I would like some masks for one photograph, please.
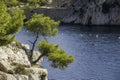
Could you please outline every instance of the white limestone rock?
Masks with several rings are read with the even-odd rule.
[[[26,75],[15,75],[13,76],[17,79],[15,80],[29,80],[28,76]]]
[[[31,67],[31,64],[28,59],[28,57],[24,50],[19,48],[18,47],[14,42],[13,44],[5,46],[0,47],[0,56],[1,54],[0,59],[0,80],[42,80],[43,77],[45,80],[49,80],[47,78],[47,74],[48,74],[46,69],[41,68],[40,65],[41,60],[35,65],[38,65],[33,67],[33,64]],[[20,74],[15,72],[15,67],[16,69],[17,65],[22,65],[27,72],[28,73],[24,73],[27,75]],[[37,57],[41,54],[37,51],[34,51],[34,53],[33,58],[36,59],[38,59],[35,57]],[[27,44],[27,48],[25,45],[26,49],[29,49]]]
[[[27,75],[22,75],[14,74],[14,75],[2,72],[0,72],[0,80],[29,80]]]
[[[7,70],[5,71],[12,70],[13,70],[14,66],[18,64],[20,64],[27,67],[30,67],[31,65],[26,54],[25,54],[24,50],[18,48],[14,46],[12,47],[8,47],[11,45],[7,46],[4,46],[0,47],[0,55],[1,53],[0,60],[0,64],[2,64]]]
[[[46,69],[40,68],[30,67],[32,68],[29,68],[27,69],[30,74],[29,75],[29,80],[48,80],[46,76],[48,75],[48,73]]]
[[[42,54],[38,51],[34,51],[33,54],[33,61],[38,59],[38,57]],[[43,60],[43,58],[41,58],[36,64],[40,65],[40,64]]]
[[[27,44],[21,44],[23,48],[24,48],[29,50],[30,48],[31,47]]]

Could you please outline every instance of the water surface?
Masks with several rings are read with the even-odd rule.
[[[59,32],[58,36],[52,38],[48,38],[49,41],[51,42],[60,44],[60,47],[65,49],[68,54],[72,54],[75,58],[75,60],[68,68],[63,71],[56,69],[50,67],[48,61],[47,62],[46,58],[42,64],[44,67],[48,69],[49,76],[49,80],[120,80],[120,33],[119,35],[120,29],[118,28],[109,28],[102,27],[100,26],[95,28],[91,27],[91,28],[86,27],[86,28],[81,27],[78,25],[63,25],[59,27]],[[25,43],[29,44],[28,40],[32,40],[34,39],[34,35],[23,29],[18,35],[17,33],[17,39],[22,42]],[[38,39],[41,40],[41,39],[42,38]]]

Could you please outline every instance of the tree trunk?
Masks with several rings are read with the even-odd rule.
[[[33,43],[32,44],[32,48],[30,54],[31,52],[30,57],[30,62],[34,61],[33,60],[33,52],[37,41],[39,37],[39,32],[38,34],[37,32],[36,37]]]
[[[32,62],[32,64],[36,64],[44,55],[45,54],[41,54],[36,60]]]
[[[46,55],[42,54],[34,61],[32,61],[32,64],[35,64],[44,56]],[[43,36],[44,40],[48,41],[47,40],[45,36],[44,37]]]

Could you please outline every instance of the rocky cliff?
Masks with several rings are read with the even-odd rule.
[[[120,25],[120,0],[53,0],[53,2],[49,6],[53,8],[44,8],[44,11],[43,8],[41,8],[33,10],[33,12],[43,13],[48,16],[52,17],[54,19],[62,21],[60,22],[69,23],[75,23],[89,25],[87,24],[92,25],[90,24],[95,25]]]
[[[24,50],[20,48],[20,47],[15,44],[17,43],[13,43],[10,45],[0,47],[0,80],[47,80],[47,70],[43,68],[41,68],[38,64],[34,65],[31,65],[28,59],[28,57]],[[29,46],[27,45],[22,44],[23,49],[24,48],[29,49]],[[36,57],[41,54],[35,51],[34,53],[36,54],[34,56]]]
[[[70,23],[71,22],[85,24],[93,24],[100,25],[109,24],[107,25],[111,24],[115,25],[120,24],[120,0],[75,0],[73,4],[70,6],[72,7],[74,11],[73,14],[68,16],[67,18],[63,18],[64,22],[67,22],[67,20],[71,19]]]

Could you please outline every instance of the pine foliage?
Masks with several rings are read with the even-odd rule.
[[[55,21],[52,19],[49,18],[51,17],[46,17],[42,14],[34,14],[29,21],[26,22],[27,29],[36,34],[38,33],[42,36],[47,36],[51,37],[52,36],[56,36],[58,32],[58,29],[57,28],[59,24],[59,22]]]
[[[67,67],[68,67],[68,65],[74,61],[74,57],[72,55],[68,55],[63,49],[59,49],[59,45],[55,45],[44,40],[40,42],[39,42],[38,46],[39,50],[42,54],[44,56],[48,57],[48,60],[51,61],[51,66],[55,68],[63,69]]]
[[[0,0],[0,46],[5,45],[10,43],[15,39],[14,34],[18,32],[22,28],[23,24],[23,19],[26,17],[22,14],[24,13],[22,9],[21,11],[18,7],[10,8],[8,9],[6,6],[4,1],[2,0]]]

